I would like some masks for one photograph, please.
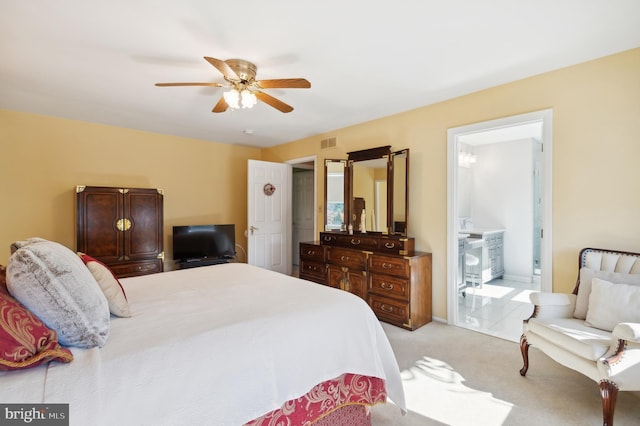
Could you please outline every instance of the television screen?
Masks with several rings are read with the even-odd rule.
[[[235,256],[235,224],[223,224],[221,225],[200,225],[178,226],[173,226],[173,259],[180,261],[194,260],[210,258],[230,258]]]

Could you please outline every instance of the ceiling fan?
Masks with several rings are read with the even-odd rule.
[[[282,88],[311,88],[310,82],[303,78],[296,78],[261,80],[255,80],[257,68],[253,63],[240,59],[234,59],[222,60],[206,56],[203,58],[221,72],[227,83],[186,82],[182,83],[156,83],[155,85],[160,87],[177,86],[194,86],[227,87],[232,89],[225,92],[211,112],[218,113],[226,111],[229,107],[233,109],[240,108],[251,108],[259,100],[284,113],[292,112],[293,107],[262,91],[261,89]]]

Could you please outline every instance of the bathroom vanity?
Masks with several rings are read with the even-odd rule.
[[[466,262],[465,267],[465,282],[483,284],[494,279],[503,277],[504,273],[504,229],[484,228],[477,228],[460,231],[460,240],[464,240],[464,251],[466,255],[476,256],[479,260],[474,266]]]

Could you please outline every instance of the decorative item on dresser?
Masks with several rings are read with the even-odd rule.
[[[380,320],[411,330],[414,330],[431,321],[432,313],[431,253],[419,252],[414,251],[414,239],[402,236],[377,233],[356,234],[350,235],[342,231],[320,232],[320,241],[300,243],[301,261],[300,278],[348,291],[366,300]]]
[[[159,189],[80,186],[76,188],[77,198],[77,250],[93,257],[108,265],[119,278],[162,272],[164,259],[163,242],[163,191]]]

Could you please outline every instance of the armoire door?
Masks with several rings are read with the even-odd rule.
[[[163,253],[163,196],[155,189],[130,189],[125,191],[124,196],[124,217],[130,220],[129,229],[124,233],[124,250],[127,260],[140,260],[154,258]]]
[[[124,216],[124,204],[123,195],[120,188],[102,187],[77,187],[77,249],[106,263],[112,263],[124,260],[124,234],[118,228],[119,222]]]

